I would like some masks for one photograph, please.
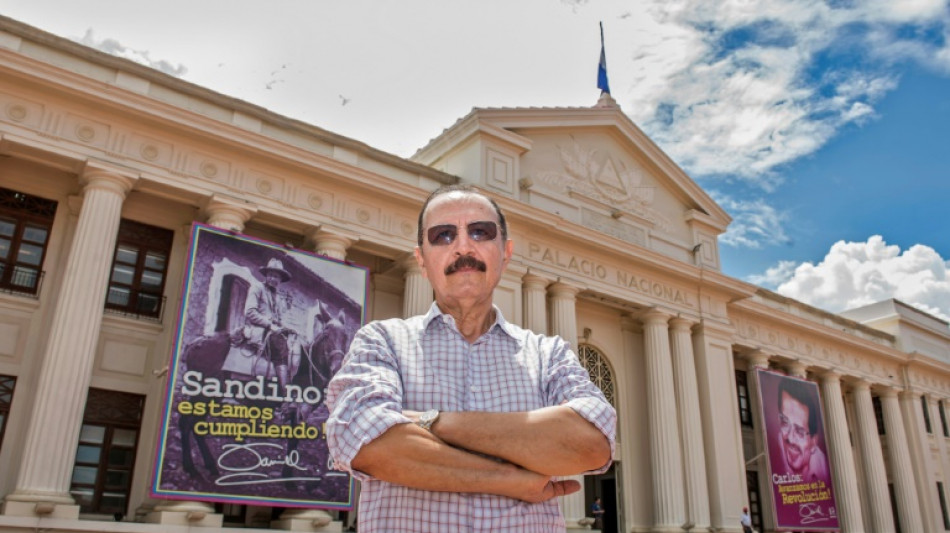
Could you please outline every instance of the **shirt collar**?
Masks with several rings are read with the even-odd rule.
[[[493,304],[492,306],[495,316],[495,320],[488,330],[488,334],[497,328],[509,336],[516,339],[517,337],[514,333],[513,329],[515,326],[507,321],[498,307]],[[431,323],[438,318],[446,322],[452,322],[454,325],[454,318],[450,315],[441,311],[436,302],[432,302],[429,311],[424,315],[423,322],[424,329],[428,329]]]

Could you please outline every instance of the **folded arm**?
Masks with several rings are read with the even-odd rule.
[[[361,448],[350,464],[353,468],[385,481],[423,490],[434,491],[484,493],[506,496],[529,502],[540,502],[559,496],[575,492],[580,489],[580,484],[573,480],[555,481],[549,476],[536,473],[511,464],[490,459],[450,446],[429,432],[413,424],[399,424],[392,427],[383,434]]]
[[[501,413],[481,412],[450,412],[442,413],[431,429],[434,435],[451,445],[499,458],[531,471],[550,476],[574,475],[597,469],[607,464],[611,457],[610,443],[602,432],[570,407],[563,405],[526,412]],[[416,413],[406,411],[406,415],[413,419],[417,417]]]

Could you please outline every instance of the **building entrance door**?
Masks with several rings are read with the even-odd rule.
[[[617,478],[620,471],[620,464],[614,463],[606,473],[585,477],[585,490],[586,516],[592,516],[591,507],[596,498],[600,498],[602,507],[605,511],[601,530],[605,533],[618,533],[620,529],[621,518],[622,514],[620,506],[617,488]]]

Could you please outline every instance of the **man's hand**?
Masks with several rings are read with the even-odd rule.
[[[531,503],[536,503],[543,502],[558,497],[574,493],[580,490],[581,486],[579,482],[575,480],[555,480],[552,478],[546,478],[546,482],[537,489],[526,493],[520,496],[514,496],[518,499]]]

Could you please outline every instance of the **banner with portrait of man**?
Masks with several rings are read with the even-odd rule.
[[[364,324],[368,273],[365,268],[196,223],[193,227],[175,345],[169,367],[166,399],[151,494],[159,498],[347,510],[353,506],[353,483],[349,475],[332,468],[324,432],[328,411],[324,401],[327,383],[339,368],[353,335]]]
[[[813,531],[839,530],[839,524],[829,461],[818,386],[813,382],[760,369],[757,371],[764,437],[767,449],[769,482],[775,513],[777,530]]]

